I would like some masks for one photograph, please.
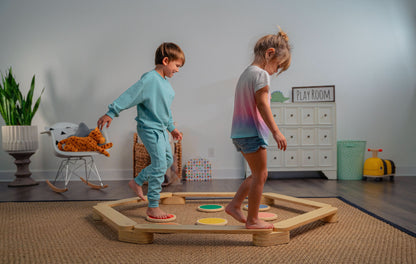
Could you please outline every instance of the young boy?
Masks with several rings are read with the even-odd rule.
[[[167,219],[172,216],[161,210],[159,206],[160,192],[166,170],[172,165],[173,161],[167,130],[170,132],[175,140],[182,140],[181,134],[175,127],[172,119],[171,106],[175,93],[170,84],[166,78],[170,78],[185,64],[185,55],[179,46],[173,43],[162,43],[157,49],[155,55],[155,69],[142,75],[141,79],[133,85],[117,98],[113,103],[108,106],[109,111],[96,122],[100,130],[105,125],[109,127],[113,118],[118,116],[120,112],[134,106],[137,106],[137,131],[151,158],[151,164],[140,172],[137,177],[129,182],[129,186],[141,199],[145,200],[143,193],[142,186],[144,182],[148,181],[148,190],[147,197],[149,202],[147,211],[147,215],[152,218],[159,219]]]

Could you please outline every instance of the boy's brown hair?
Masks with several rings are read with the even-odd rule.
[[[256,44],[254,49],[254,53],[255,57],[264,57],[266,52],[270,48],[275,48],[275,58],[278,58],[281,62],[279,69],[280,69],[277,74],[279,74],[285,71],[289,68],[291,61],[291,47],[289,44],[289,39],[286,33],[279,28],[279,32],[276,34],[267,35],[259,39]]]
[[[185,63],[185,57],[184,53],[178,45],[174,43],[170,42],[163,42],[157,49],[155,55],[155,64],[163,64],[163,60],[166,56],[170,61],[181,60],[182,62],[182,67]]]

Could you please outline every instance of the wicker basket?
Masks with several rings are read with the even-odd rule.
[[[133,178],[135,178],[141,170],[150,165],[151,161],[150,157],[144,145],[144,144],[138,142],[138,134],[136,133],[134,134],[133,155]],[[181,179],[182,169],[182,141],[178,141],[174,143],[174,162],[176,166],[176,174],[179,179]]]

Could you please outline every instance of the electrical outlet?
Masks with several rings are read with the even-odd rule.
[[[215,149],[213,148],[208,148],[208,157],[212,158],[215,157]]]

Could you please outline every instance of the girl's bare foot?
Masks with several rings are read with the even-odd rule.
[[[137,184],[134,180],[130,180],[128,184],[131,189],[135,192],[138,197],[144,201],[146,201],[146,198],[144,196],[143,191],[141,186]]]
[[[265,222],[266,221],[260,220],[256,220],[258,221],[252,222],[247,221],[246,224],[246,228],[249,229],[273,229],[273,224]]]
[[[169,214],[168,214],[159,208],[161,207],[148,207],[146,212],[148,216],[152,217],[153,218],[161,219],[165,219],[169,218]]]
[[[228,204],[224,211],[238,221],[242,223],[246,223],[247,219],[246,217],[241,210],[241,208],[239,207],[235,207],[232,203]]]

